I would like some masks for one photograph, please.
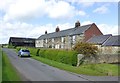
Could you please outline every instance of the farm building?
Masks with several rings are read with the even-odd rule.
[[[119,50],[120,46],[120,42],[119,41],[120,35],[112,36],[110,33],[109,35],[105,35],[95,36],[91,38],[86,42],[91,43],[92,43],[96,45],[98,48],[100,53],[105,54],[116,54]]]
[[[35,39],[33,38],[27,38],[15,37],[10,37],[9,41],[9,45],[18,46],[26,46],[35,47]]]
[[[115,35],[117,36],[112,36],[105,41],[102,45],[102,49],[103,51],[102,52],[106,54],[117,54],[118,52],[119,50],[120,52],[120,40],[119,42],[120,38],[120,35]]]

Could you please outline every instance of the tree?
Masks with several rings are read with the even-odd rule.
[[[79,42],[78,43],[77,42],[73,48],[73,50],[75,50],[80,54],[82,54],[86,56],[93,56],[97,54],[98,50],[97,46],[94,45],[89,43]]]

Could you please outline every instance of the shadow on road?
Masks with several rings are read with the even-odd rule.
[[[22,58],[29,58],[33,56],[31,56],[19,56]]]

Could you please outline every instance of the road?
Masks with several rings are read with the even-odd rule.
[[[50,66],[40,62],[31,58],[24,58],[24,57],[22,58],[18,57],[16,52],[11,49],[3,48],[3,51],[6,52],[7,56],[8,54],[8,57],[13,65],[21,75],[26,81],[103,81],[101,80],[106,81],[116,81],[119,79],[116,77],[111,77],[105,76],[107,77],[102,76],[104,77],[91,76],[81,75],[72,73],[62,70],[61,70],[57,68],[53,67]]]

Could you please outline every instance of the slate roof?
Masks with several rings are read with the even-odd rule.
[[[84,33],[86,30],[90,28],[92,24],[88,24],[90,25],[86,25],[78,27],[65,30],[59,31],[60,32],[55,32],[47,34],[42,35],[37,39],[43,39],[50,38],[63,37],[69,35],[70,36]]]
[[[101,45],[111,36],[113,35],[111,34],[107,34],[109,35],[104,35],[94,36],[87,41],[88,43],[92,43]]]
[[[115,35],[117,36],[112,36],[105,42],[104,42],[102,46],[120,46],[120,35]]]

